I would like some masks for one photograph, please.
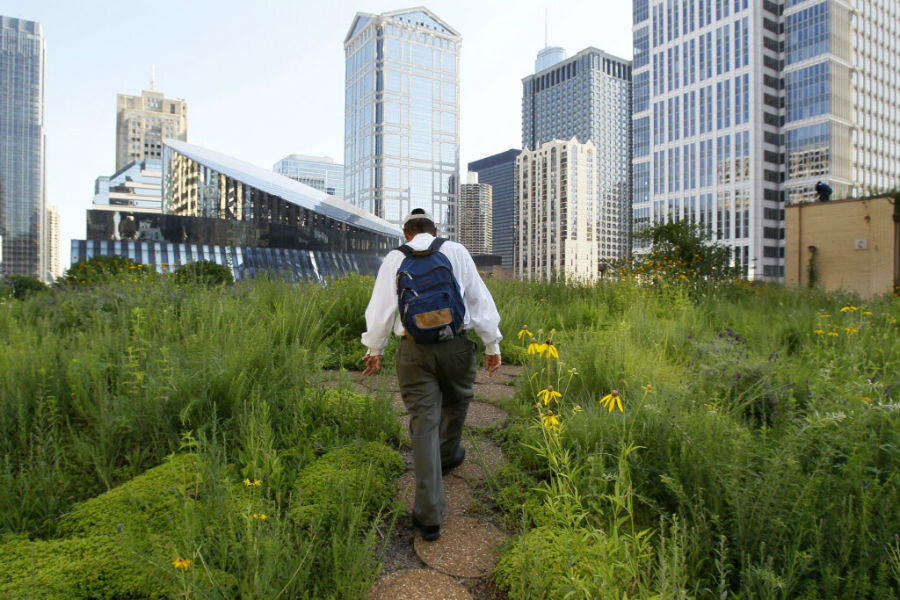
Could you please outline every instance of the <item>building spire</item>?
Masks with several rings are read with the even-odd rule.
[[[155,91],[155,64],[151,66],[151,72],[150,89],[151,91]]]
[[[548,10],[546,6],[545,9],[545,48],[548,47]]]

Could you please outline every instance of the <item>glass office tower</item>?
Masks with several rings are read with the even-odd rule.
[[[780,279],[784,277],[784,205],[815,199],[815,185],[822,180],[834,189],[833,199],[865,195],[900,186],[900,77],[900,7],[895,0],[786,0],[634,0],[634,229],[671,219],[686,219],[706,226],[716,239],[733,246],[734,262],[748,278]]]
[[[291,154],[277,162],[273,167],[273,171],[333,196],[342,198],[344,194],[344,165],[336,164],[331,157],[318,157],[295,154]]]
[[[492,185],[492,253],[501,256],[503,268],[512,270],[513,261],[515,230],[515,173],[516,159],[522,150],[512,149],[468,163],[468,171],[478,174],[479,182]]]
[[[379,15],[358,13],[345,40],[346,78],[345,114],[345,175],[344,200],[398,225],[412,208],[422,207],[434,216],[441,234],[455,240],[457,223],[457,198],[459,178],[459,34],[426,8],[384,13]]]
[[[581,143],[592,142],[596,149],[597,192],[596,197],[599,209],[596,213],[600,258],[620,258],[630,250],[631,206],[631,118],[632,68],[631,61],[615,57],[595,48],[588,48],[566,60],[561,48],[550,48],[541,51],[535,64],[539,71],[523,79],[522,130],[522,149],[536,150],[546,142],[556,139],[567,141],[574,137]]]
[[[0,257],[0,270],[4,274],[20,274],[46,280],[44,241],[45,231],[45,202],[44,179],[45,156],[44,91],[45,48],[40,23],[0,16],[0,237],[2,241],[2,253]]]

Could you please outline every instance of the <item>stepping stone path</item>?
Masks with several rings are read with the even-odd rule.
[[[479,368],[474,389],[476,400],[470,404],[462,444],[467,450],[466,461],[442,478],[447,502],[440,540],[428,542],[410,528],[415,486],[411,456],[407,456],[407,471],[397,479],[397,498],[410,515],[400,521],[387,549],[383,574],[370,591],[370,600],[482,600],[498,598],[499,593],[486,581],[497,564],[499,546],[506,535],[485,518],[486,510],[477,500],[484,488],[486,479],[494,475],[508,462],[501,448],[483,434],[482,428],[503,427],[507,418],[507,412],[491,403],[511,398],[515,392],[514,382],[522,370],[520,366],[504,365],[491,377]],[[366,380],[352,374],[354,390],[371,394],[382,389],[394,396],[394,405],[401,414],[398,418],[406,430],[410,420],[397,389],[396,379]]]

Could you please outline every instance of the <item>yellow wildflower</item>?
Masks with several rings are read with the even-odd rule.
[[[258,487],[261,485],[261,481],[257,479],[245,479],[243,483],[244,483],[245,486],[252,487]]]
[[[621,400],[621,398],[616,390],[612,390],[609,394],[601,398],[600,402],[602,406],[606,407],[610,413],[616,408],[618,408],[620,412],[624,412]]]
[[[173,563],[174,568],[184,570],[182,571],[187,571],[192,563],[192,560],[188,558],[177,558]]]
[[[843,307],[839,310],[843,313],[856,311],[860,308],[852,305],[847,305]]]
[[[712,404],[708,403],[705,403],[704,405],[708,410],[713,411],[715,410],[715,408]]]
[[[848,335],[849,334],[854,334],[858,333],[858,329],[856,328],[850,327],[846,327],[845,329]]]
[[[543,401],[544,405],[548,405],[552,401],[556,401],[556,399],[561,397],[561,393],[555,391],[552,386],[548,386],[547,388],[539,392],[537,395],[538,398]]]
[[[861,398],[861,400],[866,403],[871,403],[872,401],[870,397],[866,396]]]
[[[840,334],[835,331],[829,331],[827,335],[831,337],[838,337],[839,335]]]
[[[531,332],[527,329],[527,325],[523,325],[520,331],[518,332],[517,339],[522,339],[522,337],[526,336],[526,335],[530,337],[533,336],[532,332]]]
[[[267,516],[264,514],[259,513],[255,513],[251,515],[254,519],[261,520],[266,520]]]
[[[863,317],[864,316],[871,316],[874,314],[870,311],[866,310],[862,312]]]
[[[569,376],[574,376],[580,374],[576,371],[578,370],[574,367],[570,369],[569,368],[568,373],[571,375]]]
[[[651,384],[647,384],[644,386],[642,386],[642,388],[645,392],[649,393],[653,391],[653,388]]]
[[[814,329],[814,334],[819,335],[823,335],[825,332],[821,329],[816,329],[815,331]]]
[[[581,409],[580,405],[575,405],[573,408],[573,413],[578,414],[576,413],[582,412],[582,407]]]
[[[547,358],[555,358],[559,359],[559,355],[558,351],[556,347],[553,343],[551,339],[548,339],[544,345],[544,349],[547,354]]]
[[[527,349],[527,354],[537,354],[542,355],[545,350],[545,346],[542,344],[537,344],[536,338],[531,338],[530,344]]]
[[[827,313],[822,313],[817,316],[820,318],[830,318],[831,316],[831,314]]]
[[[542,417],[542,423],[545,428],[550,431],[557,431],[559,428],[560,419],[558,415],[555,415],[552,411],[548,411],[547,415]]]

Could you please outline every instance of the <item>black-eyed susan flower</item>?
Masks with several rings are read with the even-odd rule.
[[[600,399],[601,406],[607,407],[610,414],[616,408],[618,408],[620,412],[624,412],[621,398],[615,389],[608,394]]]
[[[583,409],[582,409],[580,405],[575,405],[573,408],[573,413],[576,414],[582,412]]]
[[[518,333],[517,335],[517,339],[521,339],[526,336],[530,337],[534,334],[527,329],[527,325],[523,325],[521,329]]]
[[[176,558],[173,564],[173,568],[184,570],[182,571],[187,571],[190,567],[192,563],[192,560],[188,558]]]
[[[267,519],[267,515],[260,513],[253,513],[252,516],[254,519],[261,520],[263,521]]]
[[[838,337],[839,335],[839,333],[835,331],[830,331],[826,334],[830,337]]]
[[[544,344],[537,344],[537,340],[534,338],[532,338],[529,345],[527,349],[527,354],[538,354],[542,356],[546,348]]]
[[[558,431],[560,422],[559,416],[554,414],[551,410],[546,415],[542,416],[542,421],[543,427],[549,431]]]
[[[822,335],[825,333],[824,330],[820,329],[816,329],[813,333],[817,335]]]
[[[538,398],[543,401],[544,405],[549,405],[550,402],[555,402],[557,398],[561,398],[561,393],[557,392],[552,386],[549,386],[545,389],[540,391],[537,395]]]
[[[858,333],[858,329],[853,327],[846,327],[845,330],[846,331],[848,335]]]
[[[559,359],[559,355],[558,351],[556,347],[553,343],[552,339],[548,339],[544,345],[544,350],[548,359],[553,358]]]
[[[653,392],[653,387],[651,384],[647,384],[643,386],[642,385],[642,389],[647,393],[649,393]]]
[[[261,486],[261,481],[257,479],[245,479],[243,483],[244,483],[245,486],[250,487],[257,487]]]

